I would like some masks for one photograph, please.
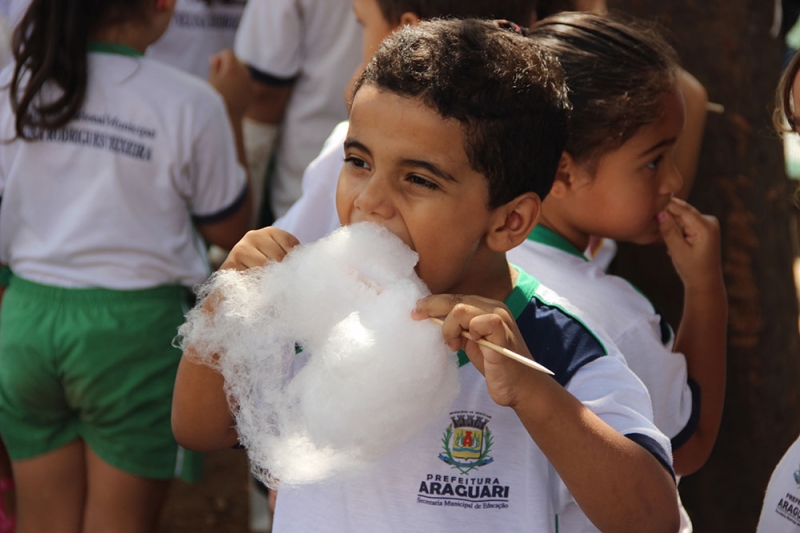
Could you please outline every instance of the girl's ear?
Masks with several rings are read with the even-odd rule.
[[[420,16],[416,13],[408,11],[402,14],[400,18],[400,22],[399,26],[401,27],[414,25],[418,24],[421,20]]]
[[[554,182],[548,197],[551,196],[556,199],[563,199],[570,195],[576,187],[578,180],[578,166],[575,162],[574,158],[566,151],[562,154]]]
[[[496,209],[492,220],[492,224],[486,236],[486,244],[490,250],[504,253],[521,244],[533,230],[540,217],[542,202],[538,194],[531,192],[527,192],[517,197],[506,204]]]

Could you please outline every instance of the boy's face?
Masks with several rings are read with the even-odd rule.
[[[377,0],[353,0],[353,7],[356,17],[363,27],[362,56],[363,64],[367,64],[378,49],[382,41],[396,30],[398,26],[386,20],[383,15]]]
[[[475,258],[485,249],[484,238],[490,226],[493,212],[488,209],[488,180],[470,166],[464,147],[464,136],[461,124],[453,119],[445,119],[419,100],[380,90],[365,84],[356,95],[351,108],[349,131],[345,143],[345,161],[340,174],[336,197],[337,210],[342,225],[366,221],[378,223],[390,230],[420,255],[416,272],[434,294],[468,292],[475,280]]]

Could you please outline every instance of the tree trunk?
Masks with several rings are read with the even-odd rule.
[[[781,144],[769,124],[774,92],[780,72],[783,53],[782,40],[770,36],[774,8],[772,0],[609,0],[609,8],[662,23],[681,57],[683,66],[705,84],[711,101],[723,104],[726,113],[709,115],[700,164],[690,201],[703,212],[717,216],[721,222],[723,265],[729,300],[728,363],[727,399],[719,438],[709,462],[699,472],[681,481],[681,495],[698,533],[754,532],[766,484],[781,455],[800,432],[800,360],[798,336],[798,308],[792,268],[796,245],[792,188],[784,172]],[[615,273],[625,276],[644,291],[676,326],[681,314],[682,288],[663,246],[639,247],[622,245],[615,266]]]

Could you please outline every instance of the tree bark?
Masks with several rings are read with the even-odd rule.
[[[690,201],[703,212],[717,216],[721,222],[723,265],[729,300],[728,365],[727,396],[720,435],[710,460],[699,472],[680,481],[681,494],[698,532],[754,532],[766,485],[779,458],[800,432],[800,364],[797,297],[792,272],[796,246],[793,188],[785,176],[781,145],[769,122],[783,55],[782,39],[770,37],[774,8],[772,0],[609,0],[609,8],[657,21],[667,29],[667,37],[677,49],[684,67],[706,86],[711,100],[725,106],[724,114],[709,114],[699,168]],[[614,272],[632,280],[677,327],[682,305],[682,288],[663,246],[643,247],[621,245]]]

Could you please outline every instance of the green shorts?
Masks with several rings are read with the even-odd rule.
[[[193,482],[202,474],[202,456],[180,448],[173,437],[170,420],[173,387],[181,352],[171,345],[185,311],[183,289],[177,285],[144,290],[118,291],[99,289],[71,289],[42,285],[12,276],[4,297],[0,314],[0,433],[12,460],[24,460],[50,452],[79,438],[106,463],[134,475],[154,479],[180,478]]]

